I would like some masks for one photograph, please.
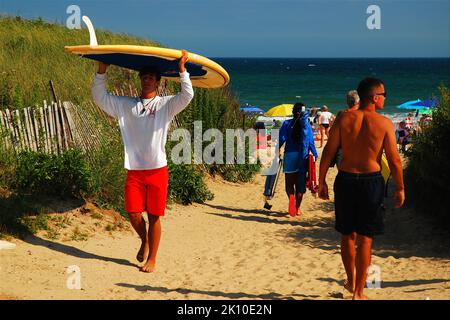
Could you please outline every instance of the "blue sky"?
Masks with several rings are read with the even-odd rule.
[[[82,14],[90,17],[95,27],[132,34],[158,41],[170,47],[181,48],[211,57],[450,57],[450,0],[391,0],[379,1],[349,0],[148,0],[127,0],[123,1],[109,0],[42,0],[38,1],[26,0],[0,0],[0,13],[31,18],[41,17],[46,20],[64,23],[69,16],[65,9],[72,4],[79,5]],[[366,25],[366,21],[369,16],[366,12],[367,7],[373,3],[381,8],[381,30],[369,30]]]

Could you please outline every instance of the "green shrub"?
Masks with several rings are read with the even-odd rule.
[[[16,179],[16,155],[12,150],[8,149],[2,149],[0,146],[0,188],[11,189]]]
[[[229,88],[227,87],[218,89],[195,89],[194,97],[188,108],[185,109],[178,117],[182,127],[188,129],[192,138],[194,129],[193,122],[202,120],[202,129],[203,133],[207,130],[212,128],[219,129],[222,133],[224,137],[224,147],[226,144],[226,129],[233,129],[242,128],[243,115],[240,111],[240,106],[239,102]],[[220,164],[206,165],[201,168],[207,168],[206,173],[214,175],[219,173],[226,181],[239,182],[250,182],[255,173],[259,172],[260,168],[260,164],[248,164],[249,150],[247,143],[246,150],[246,164],[238,164],[234,165]],[[254,122],[255,118],[247,117],[246,126],[248,125],[249,120]],[[235,141],[235,157],[237,152],[237,144]],[[209,144],[209,142],[204,142],[203,147]],[[226,155],[224,151],[224,157],[223,162],[224,164]]]
[[[185,164],[176,165],[170,162],[168,166],[169,172],[169,198],[173,200],[178,201],[184,204],[190,204],[194,202],[203,203],[204,201],[213,199],[213,194],[208,189],[203,179],[203,174],[197,170],[195,166],[191,165],[183,165]]]
[[[255,174],[259,172],[260,168],[260,164],[237,164],[232,166],[220,165],[223,166],[221,170],[223,178],[228,181],[235,182],[250,182]]]
[[[80,197],[85,193],[89,191],[91,173],[82,153],[78,150],[69,150],[59,156],[36,152],[29,151],[21,152],[18,156],[18,161],[16,171],[16,187],[19,192],[30,194],[39,194],[52,195],[64,197]]]
[[[38,231],[43,230],[49,230],[49,226],[48,224],[49,220],[49,216],[46,214],[42,212],[35,216],[26,216],[22,218],[22,222],[24,226],[26,226],[29,231],[33,234],[36,234]]]
[[[123,147],[121,143],[113,143],[108,145],[103,145],[100,149],[93,151],[90,155],[89,165],[91,173],[91,184],[89,189],[90,191],[88,195],[94,203],[103,208],[112,208],[124,214],[123,208],[124,206],[124,187],[126,176],[126,171],[123,167]]]
[[[409,156],[409,162],[405,174],[408,189],[406,190],[409,197],[414,206],[434,216],[439,219],[444,219],[448,222],[450,222],[447,205],[443,205],[442,199],[450,199],[450,188],[449,184],[450,178],[450,150],[448,139],[450,136],[450,91],[448,87],[440,86],[441,95],[440,104],[433,112],[431,126],[425,129],[424,132],[416,137],[413,142],[413,147]]]

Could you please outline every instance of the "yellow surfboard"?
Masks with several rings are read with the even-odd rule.
[[[148,46],[124,45],[98,45],[94,29],[91,22],[88,17],[83,16],[83,20],[89,29],[90,41],[90,45],[68,46],[65,47],[65,51],[71,53],[79,55],[83,57],[126,68],[138,71],[145,67],[151,66],[156,68],[160,71],[162,78],[179,82],[178,64],[178,60],[182,55],[181,50]],[[230,77],[225,69],[215,62],[203,56],[188,52],[189,58],[185,66],[190,75],[193,86],[204,88],[218,88],[226,86],[230,82]]]
[[[383,153],[381,160],[381,173],[383,177],[385,184],[387,184],[389,178],[391,174],[391,173],[386,156]]]

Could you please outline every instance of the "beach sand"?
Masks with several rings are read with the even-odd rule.
[[[307,193],[302,204],[303,215],[299,218],[290,218],[287,214],[288,201],[284,191],[284,178],[279,183],[271,212],[262,209],[262,194],[265,177],[257,176],[252,183],[241,184],[208,178],[207,183],[215,195],[214,200],[189,206],[171,205],[162,221],[163,231],[155,273],[149,274],[140,272],[135,257],[140,244],[137,236],[119,215],[111,211],[100,210],[89,204],[81,206],[75,203],[59,210],[51,216],[64,216],[67,223],[57,240],[48,240],[48,232],[40,232],[23,240],[8,239],[17,245],[14,250],[0,250],[0,299],[348,299],[352,297],[343,290],[345,275],[339,252],[339,235],[333,228],[334,221],[333,202],[320,200]],[[365,289],[370,299],[450,299],[450,243],[447,233],[433,226],[425,217],[416,214],[410,209],[392,210],[392,200],[387,199],[386,234],[375,239],[372,262],[380,268],[381,289]],[[80,267],[81,290],[67,289],[67,282],[69,275],[66,271],[71,264]],[[333,167],[328,174],[328,183],[331,187],[337,171]]]

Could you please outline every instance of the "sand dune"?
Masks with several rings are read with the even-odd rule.
[[[14,250],[0,250],[0,299],[345,299],[350,298],[342,289],[345,274],[341,263],[339,251],[339,236],[333,229],[334,218],[333,203],[316,199],[308,192],[301,207],[304,213],[301,218],[291,218],[286,214],[288,202],[284,192],[284,178],[281,179],[271,212],[262,209],[263,177],[258,176],[253,183],[237,184],[209,178],[208,183],[216,198],[202,205],[196,204],[190,206],[174,205],[169,208],[163,222],[163,233],[156,270],[152,275],[139,272],[135,256],[139,246],[138,237],[129,229],[128,224],[113,214],[91,208],[74,208],[63,213],[70,218],[71,228],[78,225],[81,233],[89,234],[86,241],[74,241],[63,235],[57,240],[49,240],[43,232],[23,240],[11,239],[17,246]],[[381,289],[369,289],[365,291],[371,299],[450,299],[450,241],[445,233],[436,231],[427,220],[408,209],[394,210],[387,200],[386,235],[375,239],[373,261],[381,270]],[[81,273],[81,290],[67,288],[67,266],[78,265]],[[334,168],[328,178],[331,187],[336,172]],[[104,230],[107,225],[114,226],[109,232]],[[97,210],[97,218],[92,217]],[[99,220],[99,212],[103,215]]]

